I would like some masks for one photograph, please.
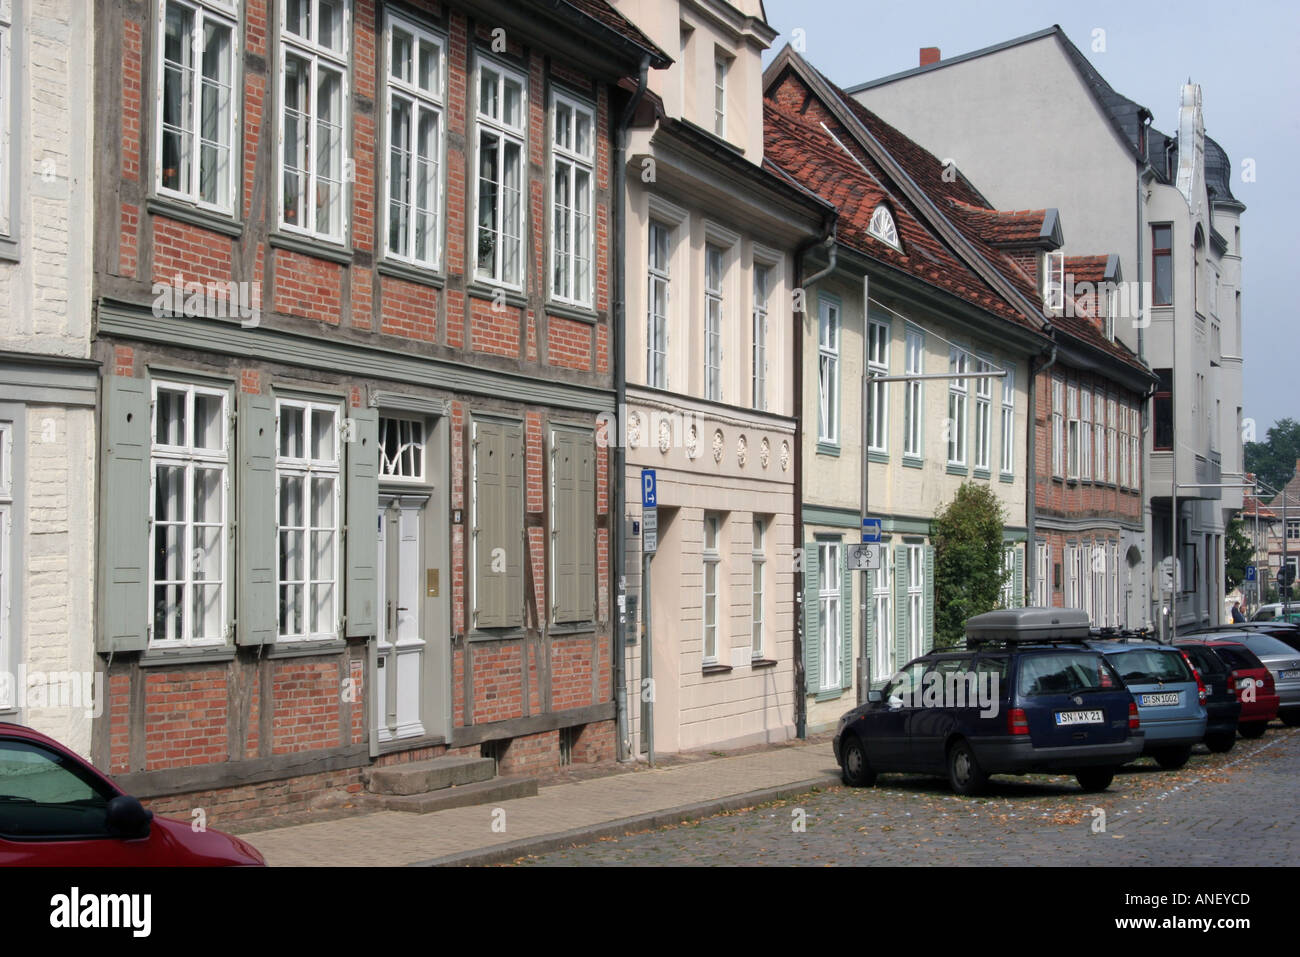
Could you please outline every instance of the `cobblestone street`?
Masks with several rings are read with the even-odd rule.
[[[1265,738],[1251,743],[1240,739],[1231,753],[1213,756],[1199,746],[1188,765],[1179,772],[1162,772],[1147,758],[1122,770],[1108,791],[1096,796],[1081,793],[1071,777],[1038,775],[994,778],[986,795],[978,798],[955,797],[942,779],[886,774],[874,789],[836,787],[797,799],[519,860],[516,864],[553,866],[758,865],[1101,865],[1226,866],[1293,865],[1300,861],[1300,814],[1295,806],[1300,773],[1300,731],[1274,724]],[[801,811],[805,829],[797,830]]]

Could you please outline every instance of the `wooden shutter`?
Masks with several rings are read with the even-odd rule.
[[[1013,597],[1012,607],[1025,607],[1024,573],[1025,569],[1025,557],[1024,548],[1028,548],[1028,543],[1022,548],[1016,547],[1014,560]]]
[[[895,564],[894,585],[895,622],[894,643],[894,660],[890,665],[891,674],[897,672],[908,659],[907,640],[907,545],[894,545]]]
[[[500,627],[503,623],[502,608],[504,577],[493,570],[493,549],[505,547],[500,535],[502,503],[502,458],[501,425],[479,422],[474,425],[473,453],[474,461],[474,512],[473,547],[474,551],[473,626],[477,628]]]
[[[578,588],[578,542],[581,535],[576,477],[578,465],[573,433],[561,429],[553,433],[553,472],[554,500],[552,504],[552,560],[554,566],[552,603],[555,622],[572,622],[577,620]]]
[[[147,647],[150,622],[150,606],[148,566],[152,551],[149,514],[151,427],[149,381],[114,376],[106,378],[104,401],[105,456],[103,469],[102,614],[98,648],[101,652],[140,651]]]
[[[523,608],[524,601],[523,572],[526,552],[524,546],[524,463],[523,430],[521,423],[510,423],[501,428],[504,452],[502,460],[504,467],[502,497],[504,508],[501,518],[501,539],[507,555],[502,611],[505,626],[522,626],[524,621]]]
[[[924,611],[923,652],[929,652],[934,646],[934,560],[934,547],[927,544],[924,548]]]
[[[870,658],[875,654],[874,636],[875,626],[874,589],[875,572],[866,572],[863,581],[863,593],[862,600],[866,607],[866,632],[861,638],[861,654]],[[889,546],[886,544],[881,546],[882,554],[882,563],[887,558]],[[875,668],[875,662],[871,661],[871,668]],[[871,679],[868,672],[868,681]]]
[[[377,585],[378,543],[377,518],[378,493],[378,409],[351,409],[351,441],[347,443],[346,507],[346,561],[345,584],[346,635],[350,637],[368,637],[376,635],[379,600]]]
[[[805,684],[807,693],[814,694],[820,690],[820,644],[818,582],[818,543],[815,540],[805,543],[804,578],[805,634]]]
[[[577,573],[576,618],[580,621],[594,621],[596,604],[595,475],[596,462],[594,436],[589,433],[573,436],[576,461],[576,504],[577,522],[576,557]]]
[[[853,577],[855,572],[851,571],[845,550],[847,546],[842,544],[840,549],[842,570],[841,587],[842,640],[841,688],[851,688],[854,682],[853,665],[853,625],[855,618],[853,602]]]
[[[236,421],[238,453],[237,617],[236,642],[242,645],[258,645],[274,642],[277,634],[277,615],[278,603],[276,591],[277,531],[275,472],[276,438],[274,404],[269,396],[240,394]]]

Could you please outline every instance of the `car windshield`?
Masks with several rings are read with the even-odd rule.
[[[1250,633],[1242,636],[1239,640],[1253,651],[1259,657],[1268,656],[1273,657],[1282,656],[1295,657],[1298,651],[1278,639],[1267,635],[1256,633]]]
[[[1141,648],[1114,653],[1110,658],[1126,684],[1195,680],[1181,654],[1173,650],[1153,648]]]
[[[1099,654],[1083,652],[1029,654],[1022,658],[1019,671],[1019,694],[1029,696],[1063,694],[1101,690],[1118,687],[1118,683],[1111,668]]]

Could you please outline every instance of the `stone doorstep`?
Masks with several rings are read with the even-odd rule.
[[[398,796],[420,795],[433,791],[490,781],[495,775],[495,763],[492,758],[457,755],[369,769],[363,773],[368,791],[377,795]]]
[[[406,812],[422,814],[462,807],[535,796],[539,793],[536,778],[515,777],[482,781],[421,793],[395,795],[389,794],[367,793],[359,796],[358,805],[364,808]]]

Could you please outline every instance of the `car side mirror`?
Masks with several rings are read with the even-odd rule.
[[[129,795],[120,795],[108,801],[106,823],[108,828],[113,835],[122,839],[135,839],[149,836],[153,812],[144,808],[138,799]]]
[[[880,704],[884,699],[883,692],[878,690],[868,691],[867,702],[873,704]]]

